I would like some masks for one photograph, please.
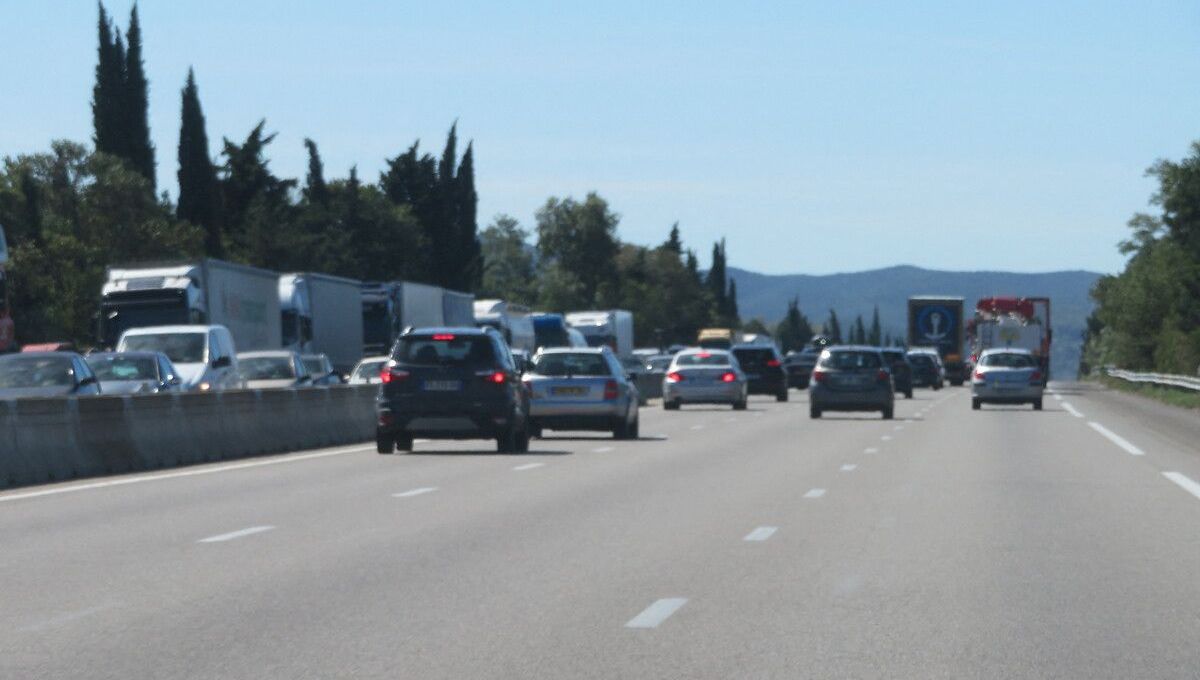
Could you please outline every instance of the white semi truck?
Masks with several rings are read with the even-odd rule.
[[[238,352],[280,348],[281,320],[278,289],[279,275],[275,272],[213,259],[201,259],[195,261],[159,266],[109,267],[102,291],[97,329],[99,342],[106,347],[115,347],[122,333],[128,329],[156,326],[199,324],[220,325],[228,329]]]
[[[503,335],[511,348],[526,351],[532,354],[537,346],[533,323],[530,317],[530,310],[524,306],[497,299],[474,301],[474,324],[480,327],[487,326],[494,328]]]
[[[473,326],[473,296],[455,291],[448,291],[436,286],[403,281],[364,282],[361,287],[361,303],[364,355],[370,356],[387,354],[399,334],[407,327]]]
[[[278,287],[281,322],[281,347],[303,354],[327,354],[336,372],[348,373],[362,356],[363,346],[362,302],[361,281],[314,273],[291,273],[279,276]]]

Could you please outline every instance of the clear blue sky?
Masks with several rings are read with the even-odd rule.
[[[1079,268],[1116,272],[1124,261],[1115,248],[1133,211],[1144,210],[1153,187],[1143,170],[1158,157],[1179,158],[1200,134],[1200,3],[1190,2],[951,2],[497,2],[145,0],[140,4],[161,186],[174,193],[180,90],[189,64],[195,67],[215,155],[222,135],[239,139],[263,116],[279,137],[270,149],[273,169],[284,176],[303,176],[305,135],[318,141],[330,176],[343,175],[355,163],[364,178],[376,179],[384,161],[418,138],[436,154],[453,119],[476,144],[481,221],[504,211],[532,226],[533,212],[548,197],[600,192],[622,216],[621,237],[641,244],[661,241],[675,219],[705,264],[712,240],[727,235],[731,265],[772,273],[852,271],[904,263],[940,268],[1033,271]],[[53,138],[91,139],[89,100],[95,59],[96,5],[90,0],[5,0],[0,31],[6,57],[0,61],[0,155],[42,151]],[[107,6],[125,25],[129,0],[108,0]]]

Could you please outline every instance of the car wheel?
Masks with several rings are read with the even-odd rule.
[[[741,401],[734,402],[732,406],[734,410],[746,410],[748,405],[747,406],[747,401],[744,397]]]
[[[530,438],[534,438],[541,439],[543,436],[543,428],[539,425],[532,423],[528,426]]]
[[[982,403],[980,399],[974,398],[976,399],[972,399],[972,410],[981,410]]]
[[[529,452],[530,438],[528,429],[528,425],[519,432],[515,434],[514,449],[516,453],[525,453]]]
[[[629,438],[635,440],[640,437],[640,417],[636,416],[635,415],[635,419],[629,431]]]
[[[882,409],[882,416],[884,420],[892,420],[894,417],[894,412],[893,407],[889,406]]]
[[[377,452],[380,454],[392,454],[395,450],[396,441],[391,435],[377,432],[376,441],[377,439]]]
[[[1033,401],[1033,408],[1035,411],[1039,411],[1043,410],[1043,403],[1041,399]]]
[[[913,391],[910,387],[909,389],[905,390],[904,395],[906,399],[912,399],[913,397]]]
[[[664,410],[679,410],[681,404],[677,401],[664,401],[663,406]]]
[[[817,419],[821,418],[822,413],[821,409],[814,406],[810,406],[810,419]]]
[[[399,451],[410,452],[413,450],[413,439],[411,436],[403,435],[396,438],[396,447]]]
[[[516,429],[510,426],[496,437],[497,452],[502,453],[513,453],[516,449]]]
[[[787,402],[789,399],[789,395],[785,388],[785,390],[781,392],[776,396],[777,402]]]

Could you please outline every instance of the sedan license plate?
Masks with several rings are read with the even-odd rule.
[[[587,389],[583,387],[552,387],[550,391],[552,395],[559,396],[582,396],[587,393]]]
[[[461,390],[462,382],[457,380],[428,380],[423,382],[423,389],[427,391],[448,392]]]

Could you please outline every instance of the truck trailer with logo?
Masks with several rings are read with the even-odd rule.
[[[962,385],[965,379],[963,354],[964,340],[964,297],[925,295],[909,297],[908,304],[908,332],[907,343],[909,347],[932,347],[936,348],[945,368],[947,381],[956,386]]]

